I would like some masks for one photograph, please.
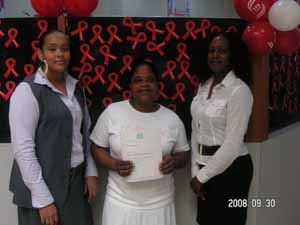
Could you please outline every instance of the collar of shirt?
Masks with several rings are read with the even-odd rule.
[[[47,78],[45,74],[43,72],[41,68],[39,68],[36,73],[34,81],[34,83],[42,85],[45,85],[52,89],[53,91],[63,95],[63,93],[56,88]],[[77,80],[68,74],[66,72],[66,86],[68,97],[71,98],[73,97],[76,85],[78,81],[79,80]]]
[[[232,71],[229,71],[223,80],[213,88],[216,89],[223,87],[228,87],[233,84],[236,79],[236,77],[235,73],[231,70]],[[213,81],[213,77],[212,77],[208,79],[204,84],[202,88],[202,91],[207,89],[208,91]]]

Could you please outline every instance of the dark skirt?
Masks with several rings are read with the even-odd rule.
[[[253,176],[253,166],[250,154],[238,157],[232,164],[232,165],[221,174],[216,176],[203,185],[206,193],[206,200],[202,200],[198,197],[198,205],[197,222],[201,225],[218,225],[222,224],[239,225],[245,225],[247,216],[247,202],[250,184]]]
[[[65,204],[62,209],[58,209],[58,214],[59,220],[58,225],[93,225],[93,220],[90,206],[87,200],[87,198],[84,194],[84,170],[83,168],[78,172],[70,177],[70,183],[68,192],[68,196],[66,200]],[[38,209],[32,208],[28,208],[18,207],[18,213],[19,225],[41,225],[41,221]]]

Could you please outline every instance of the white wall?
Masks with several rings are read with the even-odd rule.
[[[95,10],[92,14],[94,16],[143,16],[147,17],[154,16],[167,16],[167,0],[99,0],[99,4]],[[233,7],[232,0],[190,0],[190,15],[193,17],[226,18],[236,18],[238,17]],[[33,16],[36,14],[31,5],[30,0],[5,0],[5,11],[4,13],[5,17],[27,17],[28,15]],[[177,5],[184,5],[180,3],[185,0],[177,0]]]
[[[280,225],[284,224],[289,225],[300,225],[300,216],[299,212],[300,198],[299,192],[300,186],[300,181],[299,177],[300,165],[299,161],[300,159],[300,123],[296,124],[272,134],[270,139],[262,144],[260,178],[259,193],[262,198],[274,198],[277,204],[275,208],[263,208],[259,210],[257,217],[259,218],[260,224],[265,224]]]
[[[12,195],[9,191],[8,192],[10,171],[13,159],[13,156],[11,151],[10,150],[10,145],[8,144],[0,144],[0,197],[1,201],[0,202],[0,210],[1,214],[0,225],[16,225],[17,223],[17,211],[15,205],[11,204],[12,199]]]

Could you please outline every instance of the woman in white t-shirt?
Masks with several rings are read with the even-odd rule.
[[[174,202],[174,195],[175,187],[172,173],[175,169],[183,167],[188,159],[189,149],[183,123],[175,113],[156,102],[158,94],[158,74],[153,64],[145,61],[141,61],[133,65],[130,74],[130,88],[132,95],[131,99],[111,104],[100,116],[90,137],[93,143],[93,153],[96,161],[109,168],[109,174],[102,219],[102,225],[176,225]],[[128,154],[128,148],[133,148],[135,152],[132,160],[124,160],[124,155]],[[142,143],[148,142],[147,146],[144,144],[140,145],[141,152],[147,152],[141,155],[134,147],[142,138],[146,139]],[[152,169],[156,170],[156,174],[148,173]],[[160,159],[157,163],[156,157],[160,155]],[[146,138],[149,136],[153,136],[152,139]],[[154,168],[149,164],[155,164]],[[145,174],[150,175],[147,178]]]

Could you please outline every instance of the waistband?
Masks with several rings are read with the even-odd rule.
[[[215,154],[220,147],[220,145],[210,146],[203,145],[199,144],[199,154],[202,155],[210,156]]]

